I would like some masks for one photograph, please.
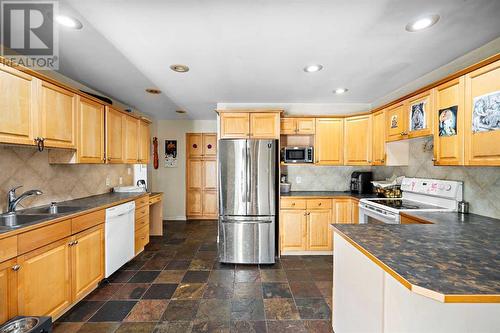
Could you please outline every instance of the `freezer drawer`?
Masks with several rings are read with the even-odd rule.
[[[250,217],[244,219],[219,219],[219,261],[225,263],[258,264],[267,264],[275,263],[275,224],[274,217],[254,219]]]

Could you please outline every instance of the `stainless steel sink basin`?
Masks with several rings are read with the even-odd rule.
[[[47,219],[47,215],[37,214],[31,214],[29,215],[12,213],[8,213],[0,215],[0,227],[16,228],[26,224],[45,219]]]
[[[22,212],[23,216],[25,214],[62,214],[75,212],[83,209],[80,207],[71,206],[67,206],[51,205],[52,206],[41,207],[28,209]]]

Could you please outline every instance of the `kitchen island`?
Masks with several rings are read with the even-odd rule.
[[[336,332],[497,332],[500,325],[500,255],[500,220],[472,214],[462,215],[455,213],[417,213],[404,213],[404,217],[419,221],[423,224],[389,225],[356,225],[334,224],[334,264],[333,327]]]

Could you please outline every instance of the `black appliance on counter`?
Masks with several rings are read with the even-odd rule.
[[[373,180],[372,172],[368,171],[354,171],[351,175],[350,187],[350,191],[353,193],[363,194],[372,193],[372,189],[373,190],[371,181]]]

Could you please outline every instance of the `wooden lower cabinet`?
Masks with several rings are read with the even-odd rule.
[[[0,323],[2,323],[13,317],[17,315],[17,275],[15,269],[17,261],[14,259],[0,263]]]
[[[359,201],[355,199],[351,199],[351,215],[352,217],[351,222],[354,224],[359,224]]]
[[[135,253],[136,255],[144,250],[145,246],[149,243],[149,225],[147,225],[135,231]]]
[[[333,199],[333,222],[331,223],[352,223],[352,205],[351,200],[353,199],[347,198],[343,198],[341,199]]]
[[[306,210],[281,210],[280,215],[280,229],[281,251],[305,251],[307,246],[306,241],[307,225]]]
[[[18,272],[18,313],[23,315],[46,316],[57,317],[63,313],[65,309],[69,307],[72,302],[71,281],[71,251],[70,244],[73,237],[68,237],[18,257],[18,264],[20,268]]]
[[[71,246],[72,272],[72,298],[73,302],[81,299],[93,290],[104,277],[104,253],[105,249],[104,242],[104,225],[102,224],[82,232],[74,236],[74,245]]]
[[[328,251],[332,251],[332,233],[329,226],[331,222],[331,210],[312,210],[307,213],[307,250]]]

